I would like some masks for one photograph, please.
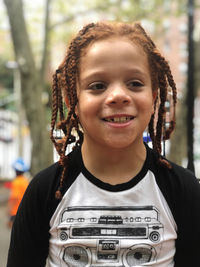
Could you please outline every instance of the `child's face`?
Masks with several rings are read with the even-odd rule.
[[[82,57],[80,63],[80,72],[77,90],[78,101],[77,108],[77,113],[84,131],[84,143],[95,146],[99,145],[102,147],[120,149],[136,145],[143,145],[143,133],[149,122],[153,112],[154,100],[151,84],[151,79],[147,57],[143,50],[139,46],[135,45],[124,39],[113,39],[113,38],[95,42],[90,46]]]

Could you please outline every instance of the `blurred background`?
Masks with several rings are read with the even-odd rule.
[[[7,204],[9,193],[9,183],[14,179],[15,175],[12,165],[13,161],[21,156],[30,168],[28,175],[30,179],[40,170],[46,167],[56,160],[57,156],[50,141],[49,137],[51,106],[51,91],[52,75],[64,56],[67,45],[72,36],[86,23],[104,20],[140,21],[169,62],[178,90],[177,120],[176,128],[171,140],[165,143],[166,156],[171,160],[191,170],[200,178],[200,0],[84,0],[36,0],[32,1],[26,0],[0,0],[0,7],[0,260],[0,267],[5,267],[10,234],[10,230],[7,226],[8,215]],[[169,100],[166,104],[166,109],[170,112],[170,95]]]

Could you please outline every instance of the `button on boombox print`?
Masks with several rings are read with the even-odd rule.
[[[76,206],[74,207],[68,207],[62,212],[58,229],[58,237],[62,246],[60,254],[62,267],[78,267],[82,266],[87,267],[99,267],[118,266],[123,267],[136,266],[156,260],[161,247],[163,231],[163,226],[159,220],[159,211],[153,206],[114,206],[110,207],[98,206]]]

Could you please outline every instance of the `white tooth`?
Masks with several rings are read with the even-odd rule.
[[[114,122],[120,122],[120,118],[114,118]]]
[[[115,122],[125,122],[126,121],[126,117],[118,117],[120,118],[115,118]]]
[[[113,118],[107,118],[106,120],[109,122],[113,122],[120,123],[121,122],[122,123],[130,120],[132,118],[128,117],[115,117]]]

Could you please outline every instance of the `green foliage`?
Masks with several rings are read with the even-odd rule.
[[[66,2],[65,0],[60,0],[52,2],[52,10],[54,10],[54,16],[52,16],[52,25],[57,26],[59,26],[61,30],[64,24],[67,25],[66,31],[62,31],[66,34],[71,31],[76,30],[75,27],[76,24],[81,25],[92,21],[101,20],[117,20],[130,21],[148,19],[157,23],[161,22],[166,16],[174,14],[174,15],[178,15],[182,14],[186,12],[186,0],[100,0],[95,0],[91,1],[87,0],[70,0]]]
[[[7,61],[1,58],[0,59],[0,88],[2,88],[6,89],[11,92],[13,89],[13,70],[8,68],[7,69],[6,63],[7,65]],[[0,94],[1,96],[1,92],[0,90]]]
[[[6,67],[8,61],[1,58],[0,59],[0,108],[12,110],[15,110],[15,105],[13,97],[13,70]]]

